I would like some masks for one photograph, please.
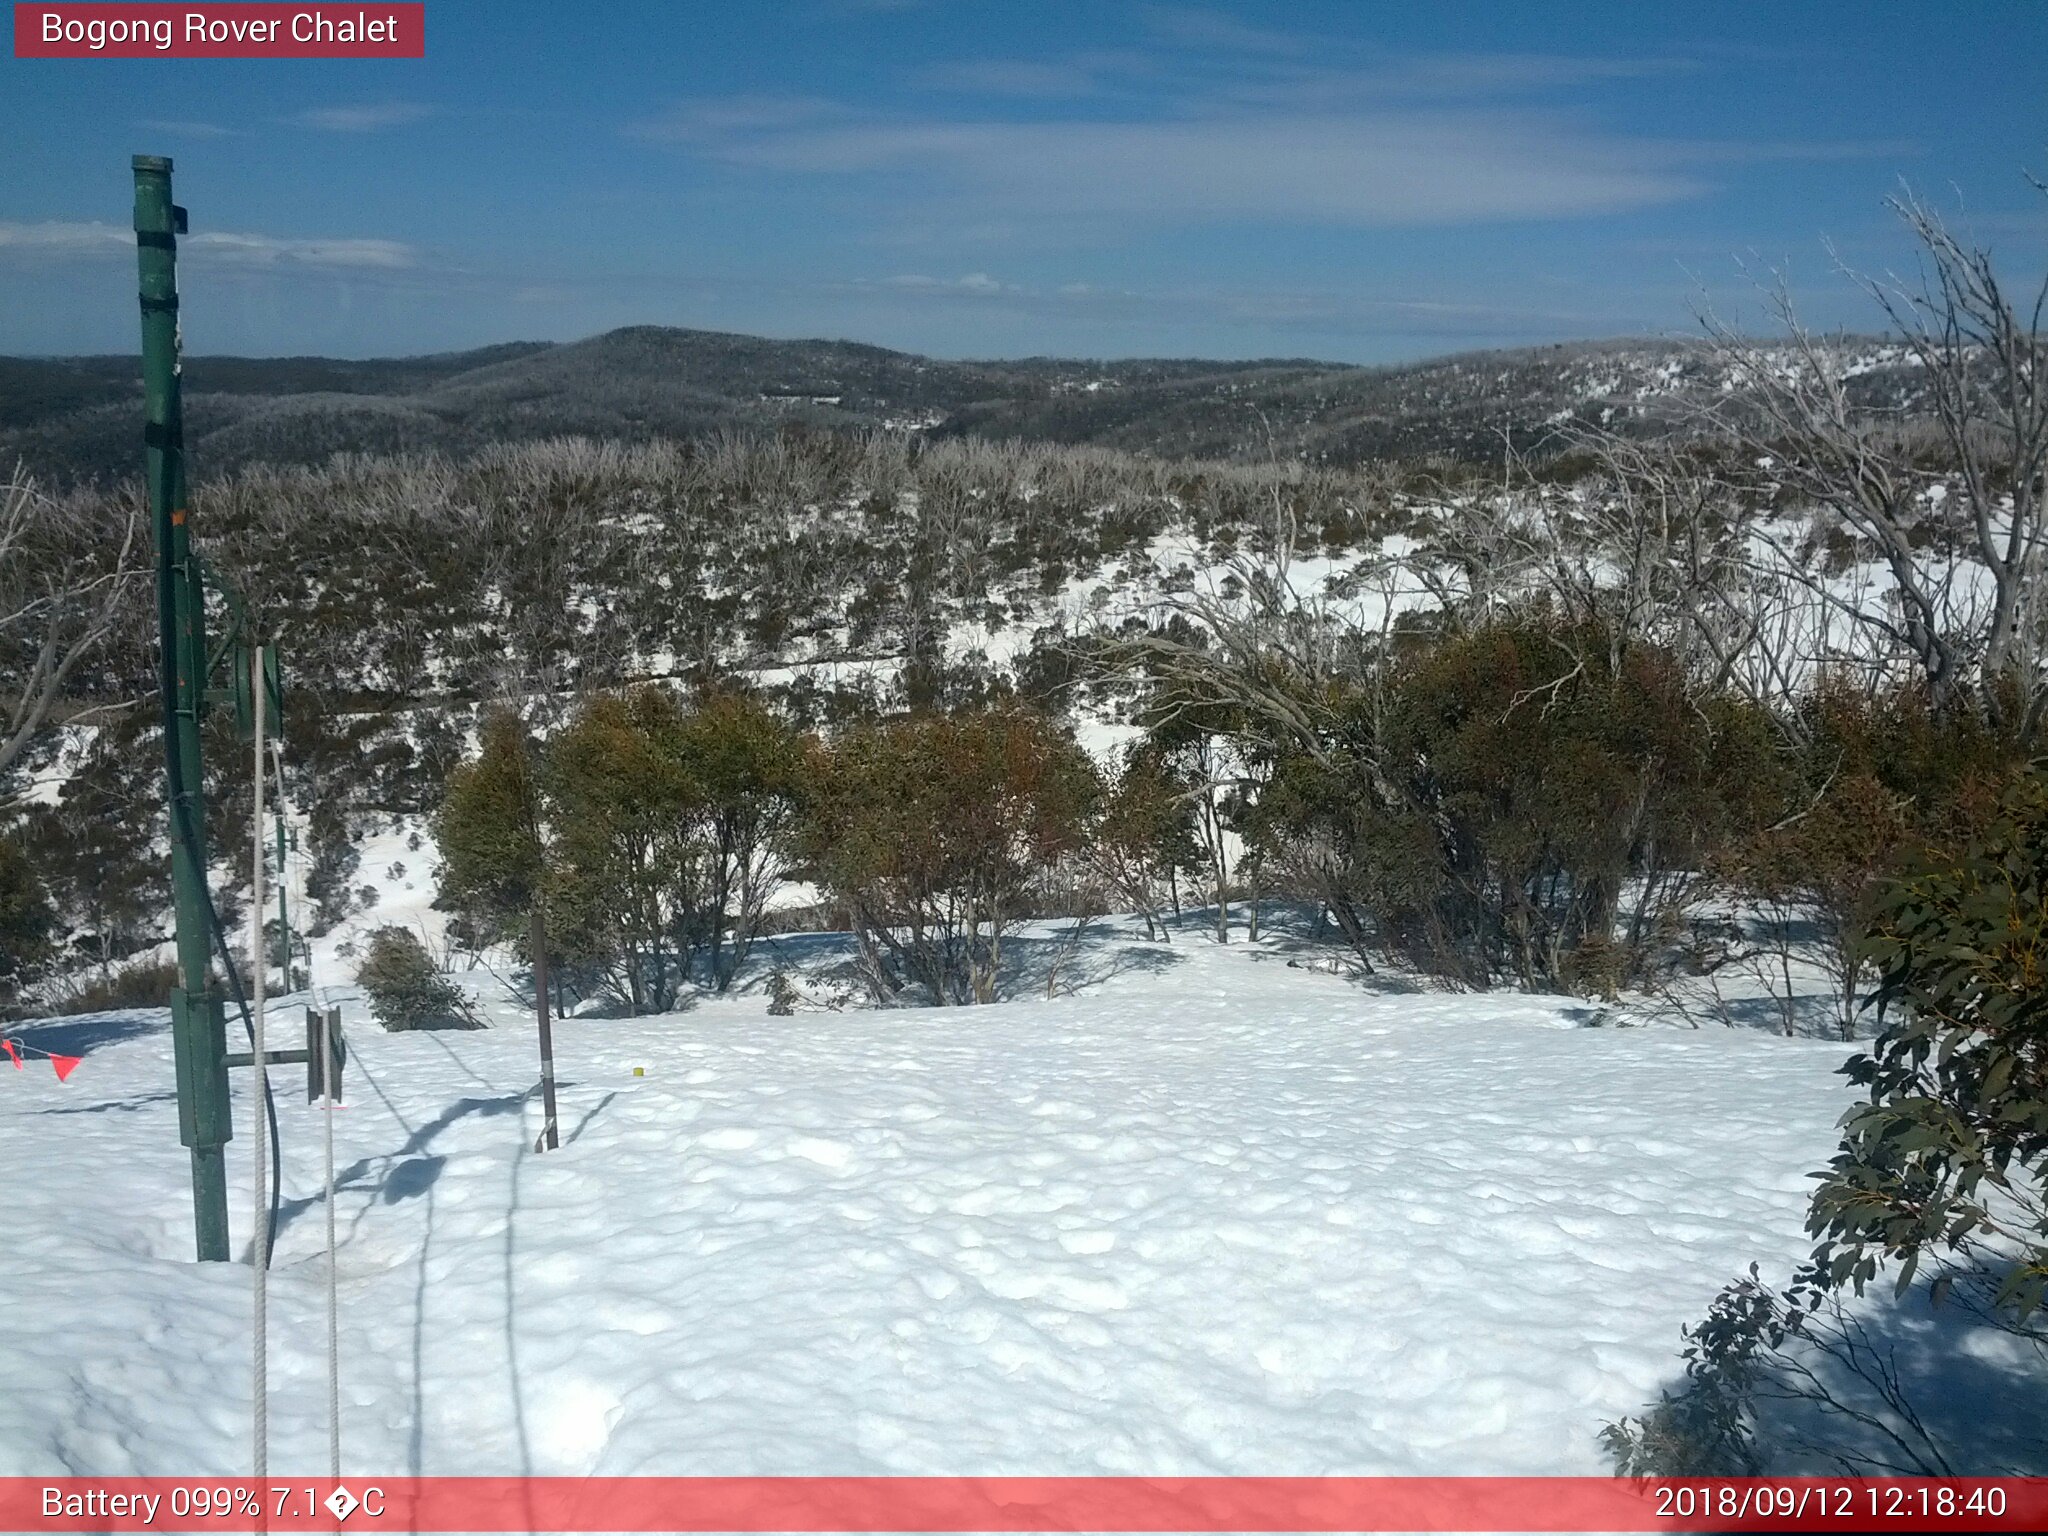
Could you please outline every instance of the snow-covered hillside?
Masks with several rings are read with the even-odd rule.
[[[1808,1172],[1824,1161],[1849,1090],[1834,1073],[1844,1047],[1729,1030],[1588,1027],[1594,1011],[1569,999],[1383,991],[1287,962],[1291,942],[1144,944],[1117,930],[1086,953],[1074,994],[973,1010],[768,1014],[758,993],[663,1017],[561,1025],[563,1148],[541,1156],[532,1035],[504,990],[475,972],[492,1030],[387,1036],[343,996],[356,1057],[336,1123],[346,1469],[456,1473],[1591,1473],[1606,1470],[1597,1432],[1672,1381],[1681,1326],[1752,1259],[1782,1268],[1799,1256]],[[163,1016],[139,1013],[26,1026],[24,1042],[86,1057],[70,1079],[0,1070],[0,1161],[10,1184],[0,1264],[0,1473],[227,1472],[245,1461],[249,1397],[247,1268],[190,1263],[189,1203]],[[289,1067],[276,1071],[288,1189],[271,1293],[273,1468],[312,1472],[325,1461],[319,1127]],[[240,1072],[232,1163],[238,1246],[248,1234],[250,1099]]]

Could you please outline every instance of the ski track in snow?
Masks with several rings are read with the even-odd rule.
[[[1731,1030],[1585,1029],[1569,999],[1372,992],[1252,948],[1183,937],[1171,946],[1120,945],[1130,967],[1078,996],[986,1008],[766,1016],[758,996],[646,1021],[569,1020],[557,1028],[564,1147],[538,1156],[533,1034],[501,1000],[487,1033],[386,1035],[348,1004],[353,1056],[337,1125],[345,1470],[383,1473],[1234,1474],[1605,1473],[1600,1425],[1639,1409],[1676,1375],[1681,1326],[1754,1259],[1783,1269],[1804,1252],[1803,1203],[1850,1091],[1834,1073],[1846,1047]],[[249,1272],[190,1263],[189,1186],[162,1015],[112,1015],[72,1080],[0,1071],[0,1165],[9,1173],[0,1261],[0,1474],[226,1473],[247,1465]],[[271,1283],[271,1466],[284,1474],[324,1472],[324,1269],[317,1114],[303,1103],[302,1068],[275,1069],[289,1196]],[[230,1200],[238,1249],[250,1223],[249,1073],[238,1070]],[[46,1046],[71,1020],[18,1032]]]

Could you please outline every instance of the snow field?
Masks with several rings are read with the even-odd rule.
[[[1752,1259],[1787,1268],[1800,1253],[1808,1171],[1824,1163],[1849,1089],[1832,1074],[1846,1047],[1731,1030],[1584,1029],[1584,1006],[1542,997],[1383,993],[1284,963],[1278,946],[1137,943],[1118,930],[1088,956],[1096,978],[1080,995],[987,1008],[766,1015],[759,996],[709,1003],[678,1016],[559,1024],[563,1148],[539,1156],[532,1030],[486,978],[489,1032],[386,1036],[349,1000],[348,1105],[336,1115],[346,1471],[368,1473],[1604,1473],[1600,1425],[1639,1408],[1676,1374],[1680,1327]],[[88,1048],[73,1078],[0,1072],[0,1165],[11,1174],[0,1256],[0,1474],[226,1473],[246,1465],[248,1272],[190,1263],[189,1188],[161,1016],[115,1015],[21,1030],[46,1048]],[[318,1123],[295,1067],[275,1072],[288,1192],[271,1289],[273,1469],[324,1472],[324,1338]],[[238,1071],[231,1201],[238,1247],[249,1232],[249,1074]]]

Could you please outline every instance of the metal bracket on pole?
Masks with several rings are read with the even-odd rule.
[[[342,1098],[341,1083],[347,1054],[339,1006],[331,1006],[323,1013],[310,1007],[306,1011],[308,1073],[308,1101],[316,1101],[324,1095],[338,1101]],[[328,1051],[324,1065],[320,1052],[323,1024]]]
[[[324,1012],[329,1042],[327,1065],[323,1066],[320,1042],[323,1020],[322,1011],[310,1008],[306,1010],[306,1045],[303,1049],[265,1050],[265,1064],[305,1064],[307,1068],[307,1102],[316,1102],[321,1098],[331,1073],[334,1099],[341,1098],[341,1079],[346,1060],[346,1041],[341,1029],[339,1007],[331,1007]],[[250,1052],[234,1052],[224,1056],[224,1067],[231,1068],[253,1066],[254,1057]]]

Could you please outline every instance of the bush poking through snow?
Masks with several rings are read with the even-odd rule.
[[[1951,1285],[1918,1291],[1892,1316],[1850,1304],[1820,1264],[1808,1262],[1781,1291],[1763,1284],[1757,1266],[1722,1290],[1700,1324],[1685,1329],[1685,1381],[1640,1418],[1609,1424],[1600,1436],[1621,1475],[1660,1477],[1786,1475],[1827,1471],[1852,1476],[2031,1475],[2048,1463],[2048,1445],[2038,1412],[2007,1413],[1995,1426],[1984,1423],[1976,1400],[1959,1400],[1958,1381],[2001,1382],[2024,1393],[2048,1361],[2048,1333],[2036,1317],[2017,1323],[1997,1298],[1998,1276],[1985,1268],[1956,1272]],[[1947,1348],[1914,1347],[1913,1337],[1946,1332]]]
[[[1637,1420],[1609,1425],[1602,1437],[1623,1475],[1751,1474],[1773,1470],[1781,1453],[1818,1454],[1850,1474],[1950,1476],[1959,1470],[1958,1449],[1927,1421],[1928,1402],[1845,1296],[1896,1264],[1896,1294],[1904,1299],[1924,1259],[1937,1271],[1925,1291],[1928,1304],[2031,1345],[2036,1368],[2048,1361],[2048,1315],[2040,1306],[2048,1276],[2048,1074],[2048,774],[2036,768],[2013,785],[1988,829],[1954,849],[1920,855],[1903,876],[1881,887],[1860,955],[1882,978],[1875,1001],[1898,1010],[1870,1046],[1840,1070],[1868,1090],[1868,1101],[1844,1117],[1842,1142],[1811,1201],[1807,1226],[1820,1242],[1788,1287],[1775,1293],[1751,1275],[1727,1286],[1687,1337],[1685,1384]],[[2048,1457],[2048,1442],[2027,1449]]]
[[[792,824],[800,803],[807,739],[753,698],[715,693],[687,702],[666,687],[651,685],[621,694],[595,694],[543,745],[529,742],[518,718],[502,710],[484,718],[478,756],[452,771],[435,826],[441,856],[437,904],[458,914],[452,931],[474,946],[507,941],[530,948],[536,904],[546,921],[550,974],[558,990],[601,990],[635,1014],[669,1011],[693,982],[718,993],[728,989],[753,948],[771,894],[785,877]]]
[[[1889,1261],[1900,1261],[1898,1287],[1904,1291],[1922,1258],[1933,1258],[1945,1271],[1934,1283],[1945,1290],[1952,1265],[1995,1264],[2005,1277],[1996,1302],[2021,1324],[2040,1306],[2048,1279],[2048,944],[2048,773],[2037,768],[2013,786],[1991,828],[1956,852],[1929,854],[1891,886],[1878,911],[1866,952],[1882,977],[1878,1002],[1900,1010],[1867,1051],[1852,1058],[1843,1073],[1869,1090],[1869,1102],[1845,1120],[1842,1145],[1815,1195],[1809,1225],[1822,1242],[1814,1257],[1833,1286],[1861,1286]]]
[[[135,1008],[160,1008],[168,1005],[171,989],[176,985],[178,972],[175,961],[142,959],[115,968],[102,976],[82,982],[60,994],[46,1005],[53,1014],[69,1016]]]
[[[370,934],[356,978],[367,996],[373,1017],[388,1031],[480,1027],[459,990],[437,970],[423,943],[408,929],[386,925]]]

